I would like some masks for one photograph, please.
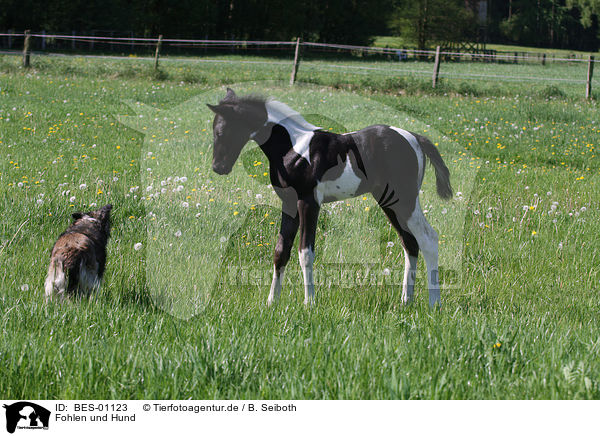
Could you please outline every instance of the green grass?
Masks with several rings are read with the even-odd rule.
[[[0,329],[0,390],[6,398],[499,398],[600,398],[599,264],[599,117],[597,104],[570,95],[546,96],[534,88],[509,83],[497,95],[477,84],[474,93],[432,93],[418,87],[401,95],[375,73],[349,83],[328,72],[299,73],[305,83],[290,89],[286,84],[289,66],[269,66],[165,62],[158,77],[145,62],[34,58],[34,70],[22,72],[13,58],[0,57]],[[403,256],[399,241],[370,196],[324,206],[317,235],[317,305],[305,309],[296,253],[292,254],[280,305],[266,308],[273,246],[279,223],[278,203],[264,177],[268,163],[249,145],[228,177],[211,173],[211,116],[204,103],[215,103],[224,93],[221,84],[234,84],[237,91],[274,95],[302,112],[310,121],[333,131],[351,130],[379,122],[392,123],[428,135],[437,143],[452,171],[452,183],[463,198],[441,203],[432,193],[432,170],[427,172],[422,203],[440,236],[440,264],[459,280],[443,294],[444,306],[438,311],[428,310],[423,260],[419,262],[416,303],[407,308],[400,304],[400,287],[386,278],[385,269],[402,274]],[[101,293],[86,301],[45,305],[42,294],[50,247],[69,222],[70,212],[110,202],[115,205],[106,276]]]

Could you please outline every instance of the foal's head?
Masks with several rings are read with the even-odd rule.
[[[226,97],[217,105],[206,104],[215,114],[213,125],[214,144],[212,168],[217,174],[228,174],[239,156],[243,147],[251,138],[267,121],[267,114],[265,106],[265,100],[257,97],[239,97],[228,87]]]

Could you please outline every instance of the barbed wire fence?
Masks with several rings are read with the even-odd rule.
[[[131,59],[153,61],[156,70],[161,62],[172,62],[252,64],[266,64],[289,69],[291,85],[295,82],[301,65],[303,71],[325,71],[356,75],[366,75],[377,73],[395,76],[431,76],[433,89],[438,83],[439,79],[488,80],[511,82],[561,83],[584,86],[586,99],[592,98],[592,87],[598,82],[593,76],[594,65],[598,62],[593,55],[574,53],[567,56],[540,52],[503,52],[495,50],[482,50],[475,52],[442,51],[439,46],[434,50],[421,50],[410,48],[373,47],[311,42],[303,42],[299,38],[294,41],[214,40],[165,38],[161,35],[155,38],[126,36],[70,35],[50,34],[45,32],[33,33],[26,31],[22,33],[8,32],[0,34],[0,54],[20,54],[22,47],[23,67],[29,67],[31,56],[77,56],[108,59]],[[444,71],[443,64],[468,63],[538,65],[586,65],[586,74],[579,77],[572,74],[567,77],[555,77],[548,75],[527,75]],[[264,59],[238,59],[212,58],[208,55],[233,55],[243,54]],[[362,65],[350,64],[345,60],[361,60]],[[433,63],[433,69],[425,69],[426,63]],[[119,50],[120,55],[108,54]]]

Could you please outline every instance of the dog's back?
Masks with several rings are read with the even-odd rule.
[[[46,298],[50,299],[55,295],[62,299],[72,295],[88,295],[99,288],[104,271],[106,259],[106,246],[110,233],[110,216],[111,204],[96,211],[85,213],[77,213],[73,214],[74,221],[68,229],[59,237],[52,250],[49,268],[45,283],[45,290]]]

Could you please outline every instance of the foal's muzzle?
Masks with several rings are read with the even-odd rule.
[[[229,167],[221,163],[217,163],[213,162],[212,167],[214,172],[215,172],[220,175],[225,175],[230,173],[233,167]]]

